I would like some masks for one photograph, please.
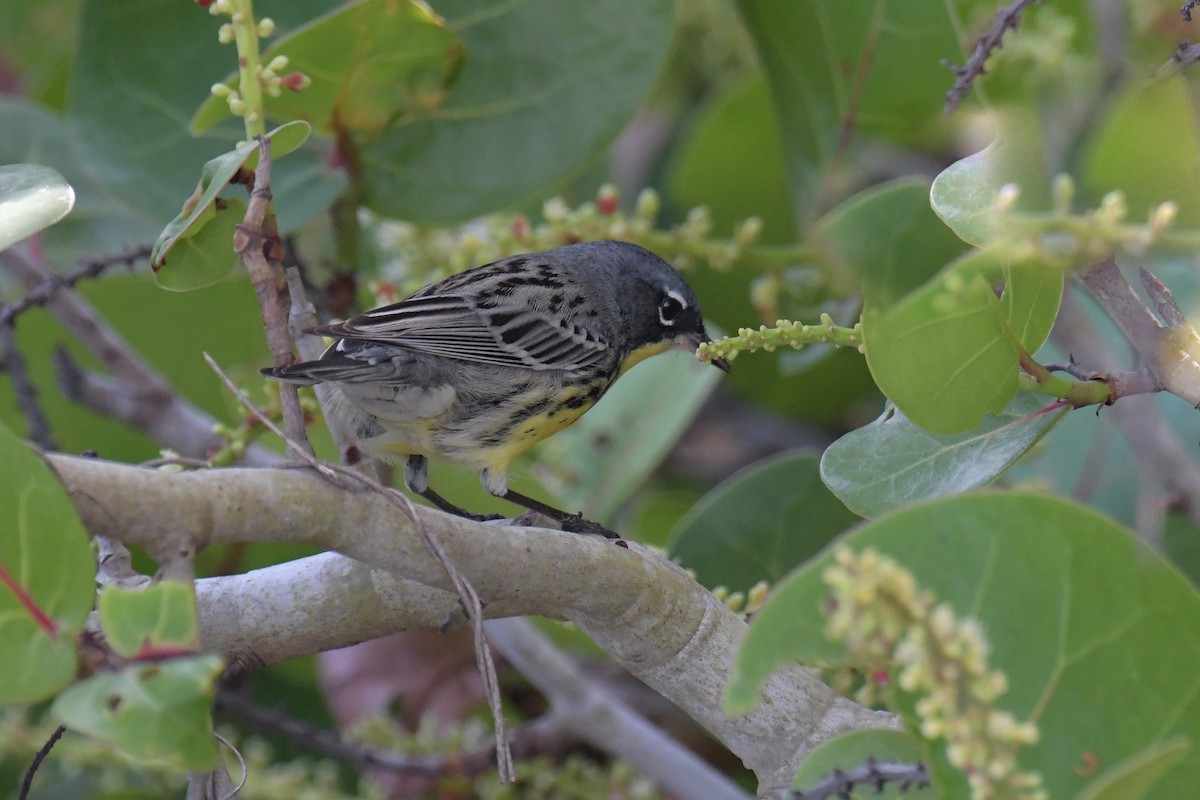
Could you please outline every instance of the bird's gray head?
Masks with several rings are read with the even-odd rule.
[[[628,351],[625,369],[648,357],[674,347],[694,353],[699,344],[709,341],[699,303],[692,289],[678,272],[659,256],[637,245],[616,241],[600,241],[563,247],[599,267],[593,273],[608,285],[602,290],[613,293]],[[712,362],[727,372],[728,364],[722,359]]]

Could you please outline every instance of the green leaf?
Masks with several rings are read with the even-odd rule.
[[[67,215],[73,207],[75,196],[73,190],[60,173],[51,168],[32,164],[0,165],[0,251],[51,225]]]
[[[731,590],[746,590],[762,579],[774,584],[795,567],[820,551],[832,538],[859,520],[822,485],[815,454],[789,453],[752,464],[713,489],[678,523],[671,535],[668,553],[685,567],[695,571],[699,582],[708,587],[723,586]]]
[[[75,637],[82,629],[93,602],[94,568],[86,534],[63,487],[42,461],[5,427],[0,426],[0,532],[0,566],[25,598],[19,597],[6,582],[0,582],[0,676],[0,704],[35,702],[50,696],[72,680],[76,670]],[[45,615],[41,625],[34,614]]]
[[[1122,191],[1132,218],[1143,219],[1150,209],[1166,201],[1174,201],[1178,207],[1176,226],[1195,228],[1200,224],[1200,135],[1196,125],[1197,108],[1184,75],[1178,75],[1167,80],[1150,80],[1134,84],[1120,96],[1107,117],[1098,125],[1083,162],[1087,184],[1097,195],[1114,190]]]
[[[1043,144],[1038,133],[1038,121],[1029,113],[1020,109],[1009,109],[997,115],[998,129],[995,140],[984,149],[950,165],[936,177],[931,188],[930,201],[934,212],[962,239],[980,248],[1004,236],[1010,224],[1006,217],[1017,212],[1046,210],[1049,200],[1049,179],[1044,163]],[[999,202],[1000,190],[1009,185],[1017,189],[1016,199],[1004,205]]]
[[[863,315],[863,334],[868,365],[880,389],[915,423],[936,433],[953,434],[978,428],[987,414],[1000,414],[1016,394],[1019,356],[1013,340],[1031,353],[1041,346],[1057,312],[1064,280],[1061,272],[1033,261],[1009,265],[1000,251],[976,251],[958,260],[938,276],[885,311],[868,306]],[[997,299],[993,285],[1004,282],[1004,295]]]
[[[871,4],[831,3],[820,0],[740,0],[739,8],[754,39],[768,79],[783,135],[787,173],[793,204],[803,221],[814,219],[830,199],[825,196],[835,184],[849,181],[835,172],[847,161],[841,157],[868,133],[914,142],[929,138],[930,128],[940,123],[944,90],[952,82],[939,60],[961,61],[959,38],[945,4],[939,0],[909,0]]]
[[[485,8],[473,0],[445,0],[437,8],[466,46],[467,60],[452,94],[434,117],[406,120],[361,148],[368,205],[380,213],[419,222],[434,222],[467,218],[507,206],[543,199],[602,154],[635,112],[663,65],[674,18],[671,0],[597,0],[584,4],[563,3],[558,0],[531,0]]]
[[[1153,746],[1133,757],[1127,759],[1105,771],[1104,775],[1091,782],[1074,800],[1140,800],[1149,796],[1150,791],[1157,785],[1167,770],[1179,763],[1194,747],[1188,740],[1176,739]]]
[[[113,675],[99,675],[77,684],[61,694],[52,705],[51,712],[68,727],[116,747],[133,759],[140,761],[166,761],[191,771],[207,771],[217,764],[217,755],[213,741],[210,713],[216,680],[224,665],[223,659],[215,655],[202,655],[154,663],[134,664]]]
[[[687,354],[675,352],[654,357],[623,376],[592,410],[570,427],[543,444],[537,469],[546,484],[567,508],[581,510],[585,516],[605,522],[632,496],[679,438],[723,374],[712,366],[702,365]]]
[[[907,763],[914,764],[924,759],[924,747],[908,733],[883,730],[864,730],[845,734],[818,746],[805,758],[792,783],[792,788],[801,792],[810,789],[837,770],[848,771],[862,766],[872,759],[878,762]],[[919,789],[914,786],[903,790],[898,784],[888,784],[881,793],[869,785],[859,786],[847,798],[857,800],[876,798],[883,800],[934,800],[942,795],[936,788]]]
[[[810,239],[812,245],[822,250],[830,261],[837,263],[848,276],[861,276],[864,301],[876,308],[885,309],[926,282],[947,264],[963,253],[965,245],[929,208],[929,185],[923,181],[904,179],[876,186],[844,202],[817,223]]]
[[[988,641],[990,665],[1006,674],[1010,688],[997,704],[1022,719],[1032,718],[1040,730],[1039,744],[1021,750],[1020,767],[1041,772],[1050,797],[1074,797],[1088,781],[1063,765],[1090,751],[1105,765],[1141,755],[1147,747],[1181,738],[1200,741],[1200,597],[1183,576],[1127,530],[1085,508],[1059,498],[1010,492],[967,495],[907,508],[857,528],[836,543],[858,550],[873,547],[912,573],[920,586],[956,612],[979,620]],[[792,662],[846,663],[851,660],[842,645],[825,639],[821,605],[829,593],[820,576],[832,558],[829,552],[808,563],[777,588],[751,624],[727,691],[726,706],[737,713],[753,705],[762,682],[776,669]],[[1200,779],[1200,759],[1187,759],[1170,768],[1148,798],[1188,797]],[[949,797],[966,796],[965,778],[940,773],[937,777]]]
[[[425,113],[439,105],[461,65],[464,48],[427,5],[409,0],[367,0],[343,5],[278,39],[260,58],[263,65],[280,55],[288,57],[287,72],[300,72],[312,79],[311,85],[299,93],[285,89],[279,96],[263,98],[268,119],[310,121],[325,136],[341,131],[377,131],[404,114]],[[201,133],[229,114],[227,100],[210,95],[192,120],[191,131]],[[236,90],[240,78],[235,70],[225,81],[225,85]]]
[[[796,221],[784,176],[783,149],[778,125],[763,74],[757,73],[746,80],[737,82],[715,96],[701,112],[701,116],[678,148],[667,169],[668,192],[677,205],[684,208],[706,206],[711,213],[714,230],[725,232],[752,215],[763,221],[762,241],[791,242],[795,239]]]
[[[101,622],[107,643],[118,653],[128,658],[146,657],[156,650],[158,655],[167,650],[191,650],[197,646],[199,636],[197,612],[193,587],[189,584],[173,581],[162,581],[139,592],[108,585],[100,593],[98,607]]]
[[[1069,409],[1064,407],[1045,414],[1046,398],[1021,393],[1002,413],[985,417],[981,426],[969,432],[950,435],[933,434],[913,423],[901,411],[890,407],[875,422],[845,434],[824,451],[821,460],[821,476],[831,491],[854,512],[870,519],[907,504],[959,493],[988,485],[1040,441],[1042,437],[1067,416]]]
[[[180,213],[160,234],[151,254],[151,263],[160,287],[176,291],[186,291],[209,285],[224,277],[237,264],[237,256],[233,251],[233,232],[244,217],[246,205],[240,198],[225,200],[218,197],[243,165],[250,169],[257,165],[259,150],[258,141],[251,140],[207,162],[202,171],[202,176],[192,195],[186,200]],[[271,153],[272,162],[299,147],[308,138],[311,128],[306,122],[292,121],[265,134],[272,144]]]

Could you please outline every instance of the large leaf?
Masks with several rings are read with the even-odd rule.
[[[810,241],[825,253],[826,258],[839,265],[839,272],[848,278],[860,278],[865,302],[883,310],[924,284],[947,264],[963,253],[966,245],[929,209],[929,185],[925,181],[905,179],[874,187],[842,203],[814,226]]]
[[[157,656],[166,651],[176,654],[181,650],[191,650],[197,646],[199,633],[194,591],[192,584],[173,581],[163,581],[140,591],[128,590],[113,586],[105,587],[99,597],[98,610],[107,643],[117,652],[128,658]]]
[[[31,164],[0,165],[0,251],[5,248],[55,223],[69,213],[74,204],[74,191],[61,174],[52,168]]]
[[[1040,726],[1040,742],[1021,751],[1020,767],[1041,772],[1050,797],[1074,797],[1090,780],[1063,766],[1090,752],[1105,766],[1142,755],[1148,747],[1182,738],[1200,741],[1200,597],[1186,579],[1127,530],[1085,508],[1057,498],[1016,492],[968,495],[907,508],[856,529],[837,543],[854,549],[875,548],[913,574],[918,584],[960,614],[978,619],[989,643],[990,664],[1007,674],[1009,689],[998,705]],[[821,608],[828,591],[820,575],[831,559],[829,552],[801,568],[777,589],[751,625],[728,690],[727,705],[734,711],[751,707],[765,678],[776,669],[793,661],[847,663],[844,646],[826,639]],[[1187,797],[1200,780],[1200,758],[1174,764],[1147,798]],[[948,797],[966,796],[965,779],[942,772],[937,776]]]
[[[1148,81],[1130,86],[1096,130],[1084,162],[1086,179],[1095,193],[1121,190],[1133,218],[1142,220],[1150,208],[1166,201],[1175,202],[1178,208],[1178,224],[1189,227],[1200,225],[1200,133],[1197,127],[1197,103],[1183,74],[1167,80]]]
[[[803,221],[811,221],[828,202],[827,192],[844,176],[830,177],[863,132],[909,141],[919,139],[940,118],[946,77],[939,59],[958,61],[962,57],[958,37],[945,3],[936,0],[877,0],[871,4],[797,0],[740,0],[739,5],[762,59],[782,129],[788,178],[793,202]]]
[[[854,512],[870,519],[907,504],[958,493],[988,485],[1030,449],[1069,413],[1066,407],[1045,413],[1046,399],[1024,393],[1000,414],[986,416],[979,428],[960,434],[938,435],[921,428],[896,409],[891,407],[872,423],[845,434],[824,451],[821,460],[821,475],[829,489]]]
[[[1031,354],[1041,346],[1056,316],[1062,290],[1063,273],[1034,261],[1009,264],[999,251],[976,251],[959,260],[928,283],[885,311],[868,306],[863,315],[863,332],[868,365],[880,388],[913,422],[936,433],[953,434],[977,428],[988,414],[1000,414],[1017,393],[1019,346]],[[1003,281],[1004,294],[998,299],[993,287]]]
[[[438,105],[461,64],[462,46],[425,4],[407,0],[361,0],[335,9],[274,42],[260,59],[265,65],[280,54],[288,58],[287,72],[301,72],[313,81],[303,92],[283,91],[278,97],[264,97],[266,114],[274,120],[309,120],[321,134],[330,135],[337,131],[377,131],[403,114],[428,110]],[[227,101],[211,95],[192,120],[192,131],[202,132],[229,113]],[[231,89],[237,87],[239,74],[235,71],[224,81]]]
[[[792,569],[820,551],[834,537],[858,520],[821,483],[816,455],[791,452],[747,467],[707,494],[673,529],[668,553],[696,574],[697,580],[708,587],[723,586],[732,590],[747,590],[759,581],[777,582]]]
[[[72,680],[76,670],[75,637],[81,630],[92,605],[94,572],[87,536],[64,489],[45,464],[5,427],[0,426],[0,532],[0,565],[8,579],[0,583],[0,675],[0,704],[36,702],[53,694]]]
[[[712,99],[677,150],[668,168],[669,195],[682,208],[706,206],[712,215],[714,230],[724,233],[745,219],[755,216],[763,221],[762,241],[791,242],[795,239],[796,222],[784,175],[783,148],[778,124],[763,74],[757,73],[749,79],[735,83]]]
[[[68,689],[55,699],[51,712],[68,727],[115,746],[132,758],[141,761],[161,760],[176,764],[190,771],[206,771],[216,765],[217,757],[211,727],[210,711],[217,678],[224,664],[223,659],[215,655],[204,655],[151,663],[134,663],[117,674],[95,676]]]
[[[189,290],[209,285],[227,275],[238,261],[233,249],[233,232],[243,219],[247,204],[239,198],[223,200],[218,197],[242,166],[252,168],[258,164],[259,143],[252,139],[205,163],[201,178],[193,193],[184,203],[179,215],[166,226],[155,243],[151,257],[151,264],[160,286],[173,290]],[[301,120],[283,124],[265,135],[271,142],[271,159],[288,154],[303,143],[309,135],[310,126]]]
[[[673,5],[669,0],[646,0],[637,3],[603,0],[580,4],[541,0],[482,7],[472,0],[447,0],[436,7],[465,45],[468,58],[452,94],[435,115],[404,121],[361,149],[368,205],[383,213],[417,221],[460,219],[544,196],[581,170],[607,147],[636,110],[663,64],[672,25]]]

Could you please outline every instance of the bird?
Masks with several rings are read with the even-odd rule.
[[[589,410],[628,369],[647,358],[675,348],[691,352],[709,339],[696,295],[680,274],[662,258],[636,244],[610,240],[573,244],[544,252],[516,255],[455,274],[421,288],[402,300],[308,332],[335,340],[318,359],[261,370],[268,377],[298,385],[331,384],[335,389],[328,413],[340,419],[362,451],[387,463],[403,463],[406,488],[447,512],[485,520],[450,503],[428,485],[428,459],[434,458],[478,470],[483,487],[491,494],[547,515],[568,530],[617,536],[601,526],[518,493],[508,488],[508,473],[512,462],[532,445],[568,427]],[[711,363],[728,373],[728,363],[717,357]]]

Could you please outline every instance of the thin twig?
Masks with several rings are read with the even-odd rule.
[[[9,323],[22,313],[31,307],[44,305],[62,288],[72,288],[82,280],[98,277],[109,268],[119,265],[130,267],[137,261],[149,257],[152,248],[148,243],[132,247],[114,254],[81,261],[75,271],[65,277],[53,276],[30,289],[21,300],[0,310],[0,325]]]
[[[405,756],[359,743],[346,741],[334,732],[317,727],[283,712],[267,708],[253,701],[243,693],[225,688],[218,688],[215,706],[233,714],[257,728],[279,733],[303,748],[359,768],[375,767],[395,772],[433,777],[460,771],[461,760],[457,757],[441,756]]]
[[[243,224],[237,228],[234,238],[234,249],[246,267],[258,298],[269,348],[275,365],[280,366],[293,362],[288,326],[289,303],[281,263],[282,247],[272,209],[270,139],[259,135],[259,162]],[[298,387],[286,382],[280,385],[280,398],[285,430],[295,446],[311,455],[313,450],[307,435],[304,413],[299,400]]]
[[[48,755],[50,751],[66,731],[65,726],[59,725],[54,731],[49,738],[38,751],[24,777],[19,794],[18,800],[27,800],[33,779],[42,762]]]
[[[925,788],[930,785],[929,771],[925,763],[881,763],[869,757],[865,765],[848,770],[835,769],[832,773],[817,784],[805,790],[793,792],[791,796],[796,800],[825,800],[829,798],[850,797],[857,786],[869,786],[879,795],[891,783],[903,793],[911,787]]]
[[[962,68],[943,60],[943,64],[957,76],[954,85],[946,94],[944,110],[947,114],[956,109],[961,101],[970,91],[976,79],[985,73],[985,63],[993,51],[1001,47],[1003,37],[1008,30],[1018,28],[1022,14],[1029,6],[1043,0],[1015,0],[998,11],[994,22],[979,38],[974,49]]]
[[[497,762],[501,780],[508,783],[516,779],[510,746],[507,739],[498,679],[493,659],[484,633],[482,604],[472,585],[462,574],[439,541],[416,512],[411,500],[398,490],[383,485],[368,476],[348,467],[321,462],[292,441],[234,384],[206,352],[204,358],[220,379],[241,404],[270,430],[285,441],[292,450],[327,479],[338,485],[337,476],[347,477],[378,493],[399,510],[413,523],[426,546],[449,576],[474,632],[477,661],[493,717],[497,746]]]
[[[48,311],[61,326],[87,349],[111,374],[103,375],[84,371],[61,349],[53,355],[58,374],[60,388],[67,397],[90,408],[141,430],[161,444],[190,457],[203,457],[222,442],[212,431],[214,419],[179,396],[164,377],[137,354],[125,339],[76,290],[60,285],[44,302]],[[52,274],[21,251],[19,246],[0,252],[0,265],[31,290],[54,281]],[[253,467],[277,462],[279,456],[255,442],[247,448],[243,463]]]
[[[1200,60],[1200,46],[1184,39],[1176,49],[1169,60],[1154,70],[1153,77],[1160,79],[1164,79],[1180,73],[1184,71],[1193,64]]]
[[[29,376],[25,359],[15,343],[13,325],[10,316],[9,321],[0,321],[0,370],[9,374],[18,406],[27,423],[27,437],[39,447],[45,450],[58,450],[57,446],[52,436],[49,423],[38,401],[38,390]],[[0,314],[1,318],[12,307],[6,307]]]

